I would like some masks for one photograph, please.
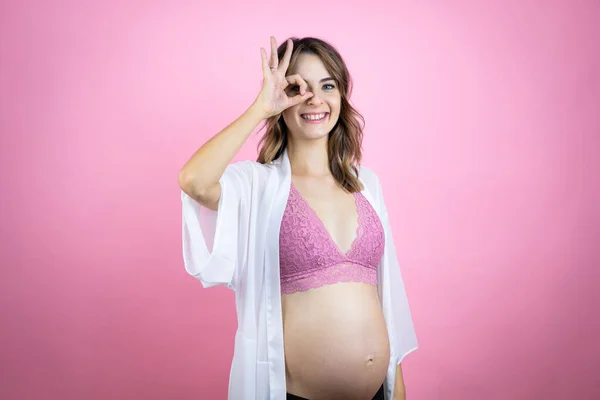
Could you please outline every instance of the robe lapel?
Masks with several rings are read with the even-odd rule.
[[[384,295],[386,292],[384,291],[386,278],[385,280],[384,277],[387,277],[387,263],[384,262],[385,258],[385,248],[384,251],[384,255],[383,255],[377,270],[378,284],[378,291],[379,297],[385,314],[387,310],[385,306]],[[377,188],[370,188],[365,182],[359,175],[359,180],[363,185],[362,195],[366,198],[381,220],[384,227],[385,236],[387,237],[388,234],[386,230],[382,215],[382,211],[378,203],[376,202],[370,189],[377,190]]]
[[[285,362],[280,284],[279,251],[279,241],[280,227],[289,195],[291,183],[291,170],[287,150],[274,162],[276,173],[272,174],[272,180],[268,183],[272,188],[276,188],[267,223],[268,223],[265,251],[266,270],[265,283],[267,310],[267,335],[270,386],[272,399],[284,399],[286,395],[285,368]]]
[[[390,346],[390,360],[384,384],[385,390],[385,399],[392,399],[393,388],[395,379],[396,369],[396,361],[395,337],[392,310],[389,273],[390,264],[389,260],[390,256],[390,251],[388,246],[386,245],[377,270],[378,284],[378,292],[385,320]],[[383,209],[381,205],[382,198],[375,202],[371,189],[380,193],[380,189],[376,187],[369,188],[359,176],[359,178],[364,188],[362,193],[376,212],[382,224],[384,231],[386,244],[390,238],[390,233],[388,230],[389,225],[383,214]]]

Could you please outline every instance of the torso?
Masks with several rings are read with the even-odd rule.
[[[282,305],[287,392],[312,400],[337,398],[350,399],[367,399],[373,396],[384,381],[389,362],[390,348],[386,326],[376,286],[367,283],[353,282],[340,282],[290,294],[282,294]],[[293,176],[293,184],[316,213],[340,251],[347,252],[354,241],[358,221],[354,195],[346,192],[332,180],[326,182]]]

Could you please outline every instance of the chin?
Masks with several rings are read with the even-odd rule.
[[[310,140],[316,140],[324,138],[327,138],[331,130],[308,131],[304,130],[300,130],[299,136],[303,139]]]
[[[311,129],[310,127],[302,126],[296,126],[295,131],[299,133],[298,136],[303,138],[312,140],[324,138],[327,138],[333,129],[336,124],[326,124],[328,125],[318,127],[317,129]]]

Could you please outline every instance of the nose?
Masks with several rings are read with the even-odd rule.
[[[313,96],[311,97],[307,100],[307,104],[312,105],[318,105],[322,103],[323,102],[317,94],[318,93],[313,92]]]

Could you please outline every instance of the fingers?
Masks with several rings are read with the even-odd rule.
[[[291,39],[288,39],[286,43],[286,50],[280,65],[280,69],[284,72],[287,71],[291,57],[292,52],[293,48],[293,43]]]
[[[286,77],[286,82],[287,80],[288,85],[292,85],[297,84],[299,87],[299,91],[302,96],[305,92],[308,86],[307,84],[299,74],[294,74]]]
[[[313,96],[313,93],[311,92],[307,92],[303,95],[297,95],[293,97],[290,99],[291,105],[292,106],[294,106],[303,102]]]
[[[265,49],[261,47],[261,55],[262,65],[263,75],[265,78],[269,76],[270,72],[270,71],[267,58],[267,54]]]
[[[271,58],[269,67],[272,68],[277,68],[278,66],[278,60],[277,47],[276,40],[274,36],[270,36],[271,46]]]
[[[301,103],[305,101],[314,95],[312,92],[307,91],[308,86],[305,80],[298,74],[292,74],[294,75],[287,76],[286,80],[289,85],[299,85],[299,94],[290,98],[291,107]]]

